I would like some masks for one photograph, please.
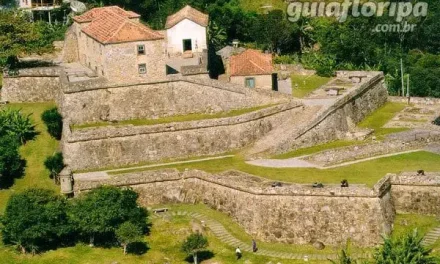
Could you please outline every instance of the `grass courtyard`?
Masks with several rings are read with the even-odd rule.
[[[327,83],[332,79],[328,77],[323,77],[315,75],[297,75],[293,74],[291,75],[292,87],[292,93],[294,97],[302,98],[305,97],[318,88]]]

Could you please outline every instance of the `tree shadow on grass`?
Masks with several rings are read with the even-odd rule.
[[[199,251],[197,255],[198,263],[202,263],[200,262],[213,258],[215,255],[212,251],[206,250],[202,251]],[[189,263],[194,263],[193,257],[192,256],[189,256],[184,260]]]
[[[129,244],[129,246],[127,248],[127,252],[131,254],[138,255],[142,255],[146,253],[150,248],[147,243],[143,242],[136,242]]]

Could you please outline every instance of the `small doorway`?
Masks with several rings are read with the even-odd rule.
[[[272,76],[272,90],[274,91],[278,91],[278,77],[277,73],[273,73]]]
[[[184,53],[186,51],[192,51],[192,40],[190,39],[184,39],[183,42],[183,49]]]

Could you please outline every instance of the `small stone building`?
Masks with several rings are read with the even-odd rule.
[[[183,55],[186,57],[192,57],[194,53],[200,53],[207,49],[207,29],[209,22],[209,16],[188,5],[176,13],[168,17],[165,26],[167,37],[167,50],[170,57]]]
[[[113,82],[126,81],[131,79],[148,80],[160,78],[166,76],[166,70],[165,63],[166,57],[164,43],[165,36],[160,32],[153,30],[139,21],[140,15],[130,11],[126,11],[116,6],[95,8],[79,16],[74,17],[74,30],[78,44],[79,62],[92,70],[99,76],[103,76]]]
[[[107,6],[109,7],[94,8],[83,14],[73,18],[74,23],[67,36],[65,43],[69,44],[69,49],[65,49],[66,62],[73,62],[77,61],[94,72],[96,76],[101,76],[112,82],[133,82],[162,80],[169,74],[207,75],[207,29],[209,16],[189,6],[187,6],[175,14],[168,17],[166,25],[166,31],[157,31],[140,22],[140,15],[131,11],[127,11],[117,6]]]
[[[274,71],[271,54],[265,54],[257,50],[249,49],[241,53],[234,55],[229,58],[229,64],[227,72],[230,82],[245,86],[249,88],[256,88],[270,90],[277,90],[277,75]]]

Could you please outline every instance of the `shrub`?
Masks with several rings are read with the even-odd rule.
[[[292,55],[286,55],[276,56],[274,59],[274,63],[277,64],[299,64],[300,60],[298,54],[294,54]]]
[[[26,164],[25,160],[21,159],[20,155],[18,150],[19,146],[18,142],[15,137],[7,135],[0,137],[0,188],[5,188],[11,186],[15,178],[21,177],[24,173],[25,166]]]
[[[38,134],[35,129],[35,125],[32,122],[29,115],[26,116],[22,114],[20,110],[16,110],[9,108],[5,108],[0,111],[0,136],[9,135],[15,137],[21,144],[25,144],[28,140],[33,140]]]
[[[57,107],[44,111],[41,117],[45,124],[46,124],[48,133],[53,137],[58,140],[60,140],[62,135],[62,131],[63,123],[61,114],[59,113]]]
[[[198,233],[194,233],[187,237],[187,239],[183,242],[182,247],[182,251],[183,251],[187,254],[192,256],[194,261],[194,264],[197,264],[197,253],[207,248],[208,246],[208,242],[207,238],[203,236],[204,235]]]
[[[50,171],[50,178],[54,180],[57,184],[58,180],[58,174],[63,170],[65,166],[62,153],[58,152],[59,153],[55,153],[54,155],[47,158],[44,163],[45,167]]]
[[[122,246],[123,247],[124,255],[128,254],[127,253],[127,247],[132,243],[138,242],[141,241],[142,237],[142,228],[130,222],[124,222],[116,231],[116,235],[118,240]]]
[[[8,201],[5,213],[2,219],[3,228],[2,229],[2,236],[5,244],[12,244],[18,246],[22,253],[32,252],[32,254],[44,250],[56,247],[66,242],[71,240],[66,238],[74,232],[73,226],[69,225],[66,209],[67,204],[65,199],[61,196],[55,195],[53,191],[42,189],[30,189],[18,194],[13,194]]]
[[[439,263],[440,259],[430,256],[431,250],[427,249],[422,246],[422,237],[418,234],[417,230],[412,231],[414,232],[409,233],[405,236],[397,239],[385,238],[384,243],[382,247],[378,249],[375,255],[375,259],[377,264],[387,264],[391,263],[408,264],[416,263],[421,264],[432,264]]]

